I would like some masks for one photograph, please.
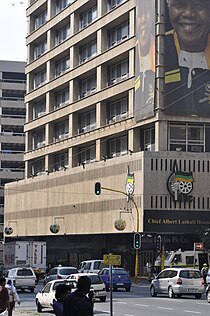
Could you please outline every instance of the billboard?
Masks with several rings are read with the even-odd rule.
[[[154,101],[155,79],[155,0],[137,0],[136,9],[136,36],[135,59],[135,101],[134,116],[137,121],[152,115],[154,115]]]
[[[183,116],[206,117],[210,117],[210,0],[166,0],[166,23],[165,46],[165,86],[164,109],[164,113],[168,115]]]

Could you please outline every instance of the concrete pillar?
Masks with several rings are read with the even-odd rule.
[[[168,136],[167,129],[167,122],[163,121],[158,121],[156,122],[155,123],[155,151],[167,151],[167,134]]]
[[[101,65],[97,67],[97,79],[96,77],[97,81],[96,79],[97,87],[97,91],[100,91],[102,88],[102,66]]]
[[[134,49],[130,49],[132,50],[129,50],[129,77],[131,77],[135,75],[135,60]]]
[[[69,114],[69,137],[72,137],[73,135],[73,113]]]
[[[45,126],[45,144],[48,145],[50,144],[50,125],[48,122]]]
[[[100,161],[101,159],[101,141],[102,140],[98,139],[96,141],[96,161]]]
[[[46,113],[50,113],[48,112],[52,111],[52,107],[50,110],[50,92],[47,92],[46,95]]]
[[[128,117],[133,117],[134,115],[134,89],[130,89],[132,90],[129,90],[128,95]]]
[[[133,10],[129,11],[129,36],[132,37],[135,35],[135,9],[131,9]]]

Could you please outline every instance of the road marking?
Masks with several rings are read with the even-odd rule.
[[[149,307],[149,305],[139,304],[134,304],[137,306],[145,307]]]
[[[157,308],[165,310],[175,310],[173,308],[161,307],[157,307]]]
[[[124,314],[124,316],[134,316],[136,315],[128,314]]]
[[[201,314],[201,312],[196,311],[184,310],[184,312],[189,313]]]
[[[127,302],[117,301],[114,302],[117,304],[129,304]]]

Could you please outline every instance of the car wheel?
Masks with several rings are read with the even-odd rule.
[[[168,289],[168,297],[170,298],[174,298],[175,296],[172,288],[171,285]]]
[[[103,302],[107,301],[106,300],[106,296],[102,296],[104,297],[100,297],[100,301]]]
[[[182,297],[182,294],[177,294],[177,297],[180,298]]]
[[[157,295],[157,294],[153,285],[150,287],[150,294],[152,297],[156,297]]]
[[[130,292],[131,287],[130,289],[130,287],[127,287],[125,288],[127,292]]]
[[[196,293],[195,296],[196,299],[201,299],[202,295],[202,293]]]
[[[42,311],[42,306],[37,299],[37,312],[41,313]]]
[[[206,294],[206,298],[208,303],[210,303],[210,289]]]

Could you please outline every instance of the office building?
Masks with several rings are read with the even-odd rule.
[[[0,121],[1,119],[0,128],[0,181],[1,185],[0,194],[0,238],[3,242],[4,204],[4,187],[6,183],[17,181],[24,178],[24,165],[23,158],[25,147],[25,140],[23,128],[25,121],[25,111],[24,96],[26,91],[25,62],[8,61],[0,60]],[[3,259],[2,254],[3,249],[2,242],[0,244],[0,263]]]
[[[149,81],[145,83],[145,89],[138,94],[142,88],[141,75],[142,67],[138,70],[138,39],[140,34],[136,23],[142,12],[141,5],[146,1],[122,0],[35,0],[31,0],[27,12],[29,34],[26,39],[28,55],[28,61],[26,66],[27,90],[25,98],[27,113],[25,128],[26,138],[25,162],[26,176],[24,180],[8,185],[7,190],[5,225],[13,227],[13,234],[8,236],[7,240],[24,239],[46,240],[48,244],[48,263],[64,262],[75,266],[84,259],[102,258],[103,254],[111,252],[123,255],[121,259],[127,261],[132,272],[134,264],[133,233],[137,230],[143,234],[141,251],[140,270],[141,274],[146,263],[153,260],[156,235],[161,235],[167,249],[175,249],[181,245],[184,249],[192,248],[197,236],[196,228],[209,225],[209,152],[210,122],[208,113],[182,113],[173,109],[173,98],[164,100],[170,95],[164,82],[166,70],[167,82],[173,82],[174,76],[173,69],[164,68],[164,60],[167,56],[167,46],[165,40],[165,1],[157,1],[156,12],[154,0],[150,1],[152,27],[151,36],[147,41],[152,42],[149,56],[151,64],[149,69],[145,59],[143,69],[145,76],[149,72]],[[133,201],[124,194],[129,177],[136,180]],[[115,229],[115,221],[121,219],[126,220],[126,227],[121,231]],[[101,182],[101,194],[95,195],[95,182]],[[57,234],[51,232],[49,228],[51,224],[60,229]],[[142,94],[146,98],[146,89],[149,94],[148,99],[141,99]],[[178,92],[176,97],[186,98]],[[177,71],[176,78],[180,78],[181,74]]]

